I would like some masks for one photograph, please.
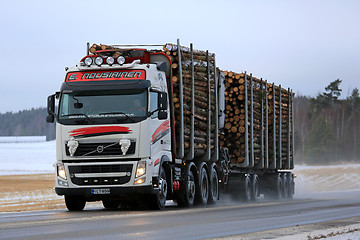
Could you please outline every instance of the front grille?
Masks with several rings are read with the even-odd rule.
[[[80,141],[79,145],[74,154],[74,156],[94,156],[113,155],[123,155],[119,142],[94,143],[81,143]],[[133,154],[135,153],[136,142],[135,141],[131,141],[131,145],[126,153],[126,155]],[[68,156],[70,156],[69,150],[67,146],[67,142],[65,142],[65,148],[67,157]]]
[[[69,170],[72,183],[79,185],[115,185],[124,184],[129,182],[131,178],[132,169],[133,165],[131,164],[120,164],[115,165],[96,165],[74,166],[69,166]],[[102,173],[110,173],[106,176],[98,177],[76,177],[77,174],[89,174],[89,176],[92,174],[100,174]],[[115,176],[115,175],[122,172],[125,176]],[[114,176],[111,175],[112,172]]]

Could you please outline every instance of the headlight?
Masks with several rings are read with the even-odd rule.
[[[109,66],[110,65],[114,64],[115,60],[113,57],[108,57],[106,58],[106,62]]]
[[[63,164],[57,164],[57,175],[61,178],[65,180],[67,179],[66,176],[65,168]]]
[[[125,57],[121,56],[120,55],[117,59],[117,63],[121,65],[125,63]]]
[[[95,60],[95,64],[99,66],[103,63],[103,58],[101,57],[96,57]]]
[[[137,165],[136,173],[135,178],[137,178],[143,176],[145,173],[146,175],[146,161],[139,161]]]
[[[144,178],[141,178],[135,181],[134,183],[135,185],[144,183],[146,180],[145,176]]]
[[[90,66],[93,62],[92,58],[90,57],[86,57],[84,60],[84,62],[86,66]]]

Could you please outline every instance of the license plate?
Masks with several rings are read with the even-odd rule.
[[[91,193],[94,194],[110,194],[110,189],[91,189]]]

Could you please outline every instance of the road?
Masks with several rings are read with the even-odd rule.
[[[272,202],[261,201],[256,203],[235,203],[223,200],[214,206],[202,207],[187,209],[180,209],[175,206],[167,206],[165,211],[135,211],[125,210],[109,211],[99,208],[87,208],[81,212],[68,212],[64,210],[15,213],[0,213],[0,239],[122,239],[202,239],[236,235],[292,226],[317,223],[360,216],[360,190],[355,191],[333,192],[312,194],[311,196],[298,196],[291,200]]]

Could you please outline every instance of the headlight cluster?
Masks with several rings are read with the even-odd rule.
[[[59,164],[61,163],[57,164],[57,176],[59,176],[61,178],[65,180],[67,179],[66,174],[65,168],[64,164]]]
[[[139,161],[137,165],[135,177],[135,185],[144,183],[146,180],[146,176],[144,176],[146,173],[146,161]]]
[[[83,60],[83,62],[86,66],[90,66],[94,64],[98,65],[96,66],[100,66],[106,62],[106,64],[111,65],[112,65],[116,63],[120,65],[122,65],[124,64],[126,60],[125,57],[121,56],[117,57],[116,61],[115,63],[115,58],[114,58],[110,56],[106,58],[98,56],[94,58],[89,56]],[[105,59],[105,62],[104,60]]]

